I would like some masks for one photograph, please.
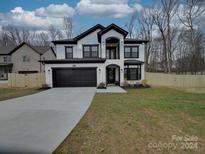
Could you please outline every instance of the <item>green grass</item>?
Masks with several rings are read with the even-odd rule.
[[[42,90],[31,88],[0,88],[0,101],[9,99],[23,96],[33,94],[41,91]]]
[[[167,88],[149,88],[151,89],[135,90],[128,90],[128,94],[96,94],[96,95],[89,110],[77,126],[72,132],[58,148],[55,152],[55,154],[83,153],[87,154],[104,153],[109,154],[113,153],[128,154],[144,153],[145,154],[149,153],[153,154],[168,153],[178,153],[182,154],[191,153],[204,153],[205,149],[205,94],[190,93]],[[176,149],[170,149],[164,148],[160,149],[148,147],[149,143],[168,143],[172,142],[172,135],[177,135],[183,137],[187,135],[191,136],[193,135],[198,137],[198,148],[193,150],[185,149],[186,150],[180,149],[181,142],[173,142],[178,144]]]

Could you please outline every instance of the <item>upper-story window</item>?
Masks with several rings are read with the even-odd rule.
[[[99,49],[98,45],[83,45],[83,57],[86,58],[98,58],[99,53]]]
[[[127,58],[139,58],[139,46],[125,46],[124,53],[124,57]]]
[[[5,63],[9,62],[8,61],[8,57],[4,56],[6,57],[3,57],[4,64]]]
[[[30,60],[29,56],[25,55],[23,56],[22,57],[22,61],[25,62],[30,62]]]
[[[66,46],[65,49],[65,58],[68,59],[72,59],[73,57],[73,47],[71,46]]]

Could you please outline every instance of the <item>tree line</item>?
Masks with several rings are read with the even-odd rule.
[[[129,37],[133,38],[137,38],[149,40],[145,48],[145,61],[146,71],[157,72],[157,71],[170,73],[175,72],[181,74],[196,74],[200,73],[201,74],[205,73],[205,37],[203,29],[199,26],[205,17],[205,0],[159,0],[151,7],[146,7],[139,13],[134,12],[126,25],[126,27],[129,32]]]
[[[205,19],[205,0],[160,0],[155,2],[151,7],[148,6],[143,8],[142,12],[133,12],[125,26],[129,33],[128,37],[149,40],[145,47],[145,67],[146,71],[155,72],[163,72],[170,73],[175,72],[179,74],[205,74],[205,37],[204,30],[201,26],[202,22],[205,22],[201,19]],[[18,45],[22,42],[26,42],[32,45],[44,46],[51,45],[51,40],[66,39],[72,38],[73,34],[73,20],[69,17],[64,17],[62,21],[62,25],[60,29],[52,25],[51,25],[44,31],[38,31],[30,30],[24,27],[19,27],[12,25],[2,26],[0,37],[0,45],[4,46],[12,44],[13,45]]]
[[[43,31],[35,30],[30,30],[29,28],[11,25],[2,26],[1,32],[0,35],[0,45],[2,46],[6,46],[11,45],[16,46],[23,42],[26,42],[32,45],[39,46],[47,46],[51,45],[51,41],[53,40],[62,39],[67,39],[72,37],[73,33],[73,22],[72,18],[68,17],[64,17],[62,21],[62,27],[64,28],[58,28],[52,25],[49,25],[48,28]]]

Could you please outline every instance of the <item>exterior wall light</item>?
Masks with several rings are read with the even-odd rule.
[[[49,75],[51,70],[49,68],[48,73]]]
[[[98,71],[101,72],[101,69],[99,67]]]

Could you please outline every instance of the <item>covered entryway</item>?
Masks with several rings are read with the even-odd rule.
[[[107,84],[111,84],[118,85],[120,84],[120,67],[119,66],[115,64],[110,64],[112,65],[108,65],[106,68],[106,74],[107,80]]]
[[[96,87],[97,83],[97,81],[96,68],[53,68],[53,87]]]

